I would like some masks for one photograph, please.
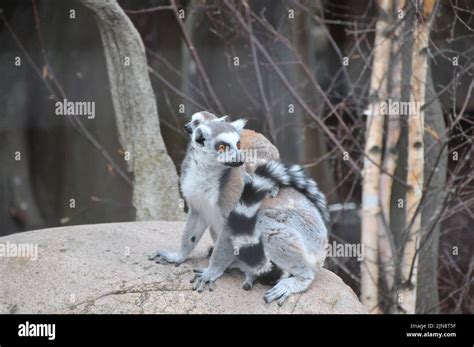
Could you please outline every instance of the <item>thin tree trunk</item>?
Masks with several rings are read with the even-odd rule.
[[[398,303],[400,299],[398,296],[400,286],[402,253],[402,238],[406,225],[406,205],[408,149],[408,133],[407,114],[403,113],[402,117],[400,117],[400,136],[398,146],[398,155],[395,172],[395,176],[401,181],[392,181],[392,191],[390,215],[390,228],[395,246],[395,251],[393,255],[394,271],[394,278],[392,287],[387,288],[385,306],[385,312],[390,313],[398,313]],[[413,38],[413,34],[415,19],[414,6],[412,2],[408,1],[403,11],[403,20],[401,56],[402,63],[401,86],[401,103],[409,103],[411,94],[411,89]]]
[[[392,0],[378,0],[379,15],[376,25],[376,32],[372,68],[370,91],[371,102],[368,108],[364,165],[364,176],[362,198],[363,209],[361,242],[365,250],[365,258],[361,268],[361,300],[368,308],[370,313],[379,313],[378,286],[379,269],[378,264],[378,231],[381,226],[380,190],[380,179],[382,159],[384,117],[381,113],[381,102],[386,100],[387,94],[387,73],[390,59],[391,43],[387,35],[387,30],[389,26],[389,17],[392,7]]]
[[[83,4],[95,13],[103,44],[107,67],[120,142],[125,152],[129,152],[130,156],[127,161],[128,170],[134,173],[134,184],[133,203],[137,211],[137,220],[163,219],[168,220],[182,219],[183,213],[179,205],[178,178],[175,167],[167,153],[161,134],[156,102],[149,78],[144,46],[138,32],[115,0],[80,0]]]
[[[400,108],[398,108],[388,113],[387,132],[383,165],[384,173],[381,174],[381,203],[383,216],[384,228],[379,228],[379,256],[381,271],[381,276],[385,282],[387,288],[392,288],[394,280],[394,262],[393,237],[390,226],[390,211],[392,207],[391,202],[392,198],[393,178],[396,170],[398,158],[398,146],[401,132],[400,115]],[[402,68],[402,38],[404,18],[399,18],[392,41],[391,65],[389,91],[391,101],[399,104],[401,100]],[[405,7],[405,0],[394,0],[394,9],[396,13]],[[393,208],[397,208],[396,204]]]
[[[447,169],[447,148],[442,146],[442,141],[439,141],[439,135],[445,133],[446,127],[440,101],[437,97],[432,78],[432,70],[429,63],[428,68],[426,91],[426,101],[431,103],[426,107],[425,116],[426,129],[431,129],[424,134],[425,159],[424,176],[429,178],[432,173],[432,177],[427,188],[428,181],[425,184],[425,190],[427,195],[424,201],[421,212],[421,243],[423,246],[419,253],[419,262],[418,267],[416,313],[438,313],[439,309],[438,278],[438,268],[440,223],[433,225],[433,218],[437,216],[435,211],[441,207],[446,193],[445,188]]]
[[[430,20],[436,1],[432,0],[424,0],[421,14],[415,22],[411,86],[412,86],[411,103],[415,109],[413,113],[408,116],[408,168],[407,183],[409,187],[407,194],[407,222],[410,227],[405,235],[401,271],[402,286],[399,295],[399,311],[406,313],[415,313],[416,303],[418,259],[416,253],[420,240],[419,236],[421,225],[421,215],[418,210],[422,194],[424,177],[423,173],[424,163],[424,148],[423,144],[424,122],[424,110],[420,107],[425,104],[426,80],[428,67],[427,60],[427,52],[429,41]]]

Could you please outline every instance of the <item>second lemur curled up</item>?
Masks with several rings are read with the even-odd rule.
[[[194,114],[188,126],[192,138],[180,173],[181,190],[189,208],[188,216],[179,251],[158,250],[149,257],[153,260],[178,264],[183,263],[199,241],[204,232],[208,227],[215,243],[208,267],[197,272],[193,288],[200,291],[207,287],[212,288],[215,281],[229,268],[239,268],[247,274],[244,288],[250,288],[254,278],[273,268],[284,274],[265,295],[266,302],[277,300],[280,305],[292,294],[305,291],[315,278],[317,271],[323,264],[326,256],[327,234],[327,211],[324,198],[313,181],[305,177],[299,167],[293,166],[288,167],[278,162],[267,161],[273,146],[269,143],[259,148],[259,158],[265,159],[255,167],[244,165],[241,153],[241,133],[245,123],[244,119],[228,122],[207,112]]]
[[[302,167],[298,165],[288,166],[278,161],[272,161],[258,165],[253,176],[246,175],[243,191],[238,203],[227,219],[227,226],[229,230],[236,257],[243,262],[240,267],[247,277],[243,287],[247,290],[251,288],[254,280],[258,277],[275,270],[275,265],[265,253],[259,229],[255,227],[257,222],[257,217],[261,204],[268,195],[276,198],[280,187],[292,187],[306,196],[319,211],[327,227],[329,220],[329,214],[324,196],[319,190],[315,181],[305,176]]]

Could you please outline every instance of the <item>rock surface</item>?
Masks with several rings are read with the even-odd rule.
[[[129,223],[88,225],[40,230],[16,234],[0,238],[0,244],[12,247],[21,244],[38,245],[38,259],[19,257],[0,257],[0,313],[367,313],[352,290],[336,275],[326,270],[322,270],[307,293],[292,296],[281,308],[276,303],[264,304],[263,295],[269,287],[258,284],[250,291],[241,290],[243,275],[237,272],[226,274],[218,280],[214,291],[199,293],[192,291],[189,281],[193,276],[192,269],[207,266],[207,251],[211,244],[210,238],[206,233],[189,260],[179,267],[157,264],[147,259],[147,255],[158,248],[178,249],[183,222],[133,222]]]

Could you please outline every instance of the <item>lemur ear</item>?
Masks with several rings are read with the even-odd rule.
[[[208,138],[209,133],[207,127],[203,126],[200,126],[196,128],[193,134],[193,140],[198,144],[201,146],[205,146],[204,145],[205,140]]]
[[[207,111],[200,111],[195,113],[191,116],[191,120],[197,120],[205,122],[209,121],[214,120],[218,117]]]
[[[218,122],[223,121],[224,121],[229,117],[226,115],[224,116],[223,116],[219,118],[218,118],[214,121],[220,121]]]
[[[240,134],[240,132],[245,126],[247,122],[247,120],[245,119],[239,119],[237,120],[232,122],[231,124]]]

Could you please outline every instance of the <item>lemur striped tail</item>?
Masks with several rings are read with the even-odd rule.
[[[316,182],[312,179],[305,176],[304,172],[302,167],[298,165],[293,165],[287,168],[287,173],[290,178],[290,182],[287,185],[291,186],[303,194],[313,203],[320,213],[324,223],[327,227],[329,225],[330,215],[326,199],[324,195],[319,189]]]
[[[267,194],[282,186],[291,186],[306,196],[316,207],[319,211],[325,224],[329,224],[329,213],[324,195],[319,190],[315,181],[305,176],[302,167],[298,165],[294,165],[288,166],[278,161],[270,161],[257,167],[253,177],[246,177],[243,191],[238,203],[234,209],[230,214],[227,221],[231,234],[233,245],[240,253],[252,250],[252,255],[250,258],[261,258],[253,253],[263,253],[259,235],[255,234],[255,225],[258,211]],[[249,258],[249,256],[242,254],[242,258]]]

